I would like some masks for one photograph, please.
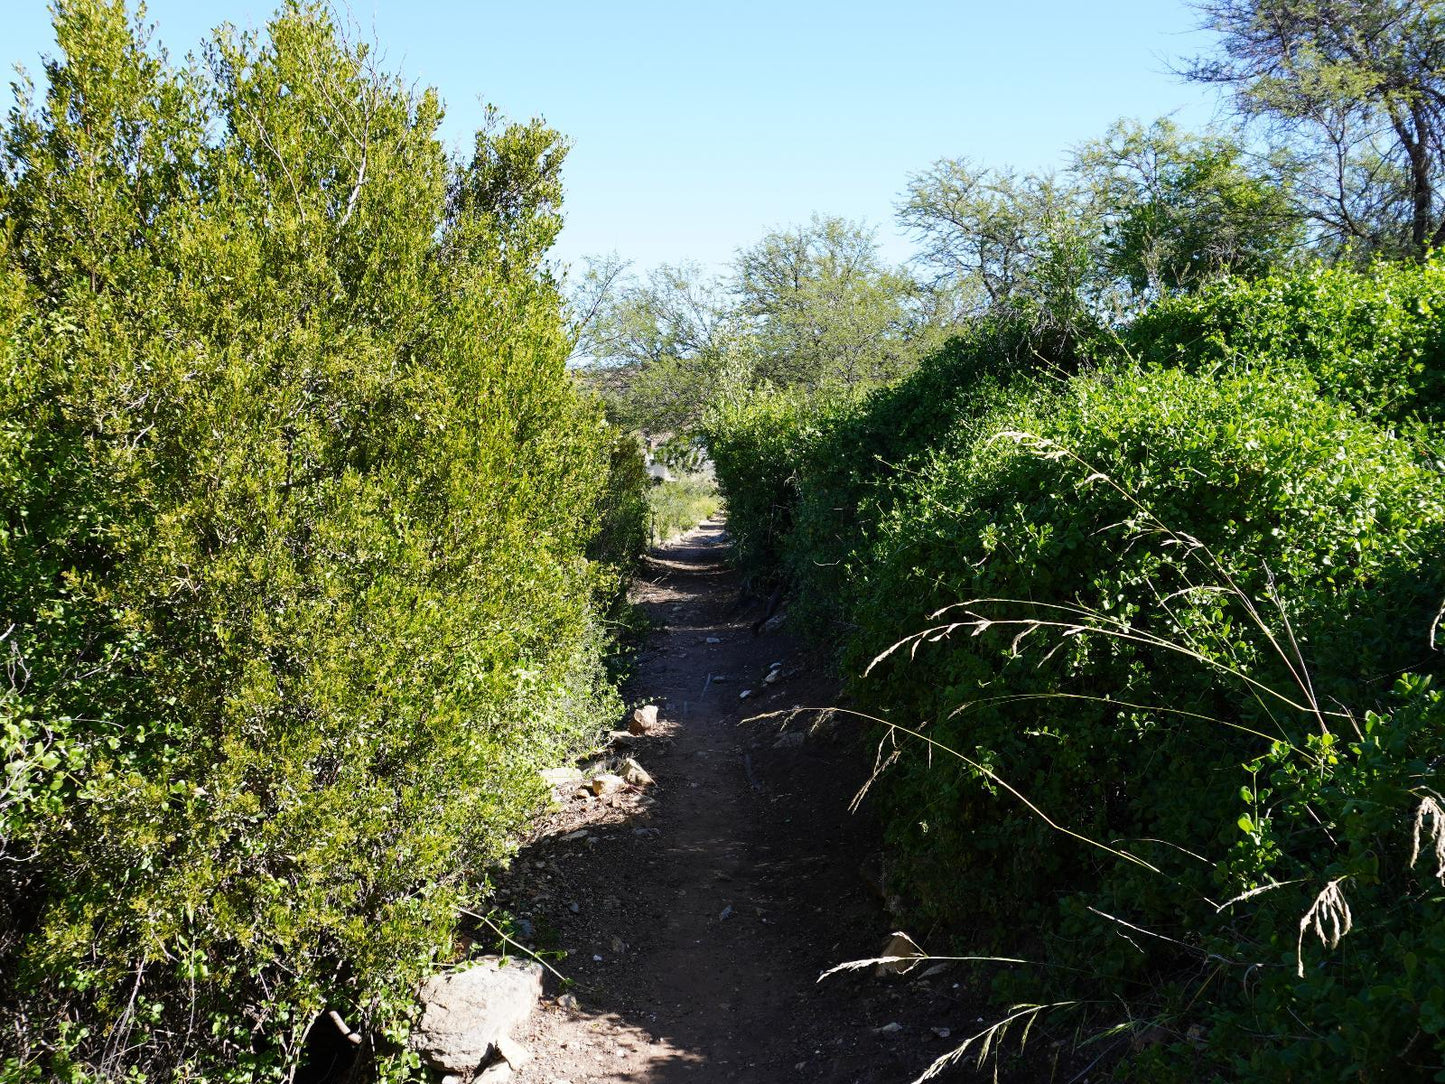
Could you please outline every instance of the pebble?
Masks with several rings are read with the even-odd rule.
[[[580,913],[580,905],[576,902],[570,902],[568,905],[569,910],[574,914]]]
[[[714,636],[708,636],[705,641],[707,644],[714,645],[722,643],[721,638]]]
[[[874,1034],[896,1034],[902,1030],[902,1025],[895,1021],[881,1027],[873,1029]]]
[[[719,916],[720,921],[724,921],[730,918],[734,914],[734,910],[731,905],[727,905]]]
[[[740,701],[741,700],[749,698],[752,694],[752,689],[745,689],[740,692],[739,697]]]

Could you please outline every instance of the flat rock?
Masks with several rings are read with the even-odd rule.
[[[410,1043],[428,1065],[443,1073],[474,1074],[486,1063],[512,1028],[530,1016],[541,996],[543,970],[539,963],[510,961],[504,966],[499,958],[489,956],[468,969],[434,976],[423,985],[420,997],[423,1009],[420,1021],[412,1033]]]
[[[806,739],[805,733],[799,731],[793,731],[781,735],[773,744],[774,749],[796,749],[802,747]]]

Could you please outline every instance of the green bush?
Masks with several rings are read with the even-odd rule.
[[[781,547],[791,528],[796,498],[797,468],[810,434],[815,408],[798,392],[764,388],[724,398],[710,407],[702,424],[719,486],[726,500],[734,561],[753,580],[775,579],[781,559]]]
[[[900,755],[874,788],[886,812],[893,884],[922,928],[954,928],[965,948],[1041,958],[1048,967],[1001,977],[1000,993],[1091,1007],[1091,1027],[1154,1028],[1120,1073],[1140,1078],[1360,1079],[1442,1065],[1437,989],[1445,962],[1431,835],[1445,823],[1424,822],[1423,858],[1411,864],[1413,817],[1432,799],[1431,766],[1442,753],[1440,698],[1427,678],[1396,675],[1441,670],[1429,637],[1445,591],[1445,485],[1422,443],[1380,427],[1392,414],[1430,441],[1423,414],[1368,406],[1369,383],[1281,350],[1264,359],[1163,354],[1171,365],[1114,364],[1061,381],[1004,335],[981,332],[924,365],[915,377],[844,410],[792,422],[804,445],[749,443],[761,461],[724,475],[724,487],[780,475],[766,453],[784,447],[791,464],[787,530],[774,540],[815,636],[842,643],[841,660],[861,709],[918,730],[932,747],[883,733]],[[1300,936],[1300,921],[1332,883],[1354,910],[1356,928],[1333,950]],[[1422,341],[1427,331],[1399,327],[1399,340]],[[902,644],[862,677],[873,658]]]
[[[1193,294],[1169,297],[1139,317],[1125,336],[1126,345],[1143,360],[1205,371],[1221,368],[1265,373],[1283,367],[1303,368],[1317,380],[1323,392],[1350,404],[1366,416],[1397,427],[1421,420],[1437,428],[1445,419],[1445,320],[1445,258],[1435,257],[1425,263],[1379,263],[1364,273],[1344,267],[1313,265],[1252,280],[1222,279]]]
[[[400,1051],[419,976],[454,957],[457,908],[478,897],[542,794],[535,769],[579,748],[619,706],[602,673],[601,611],[616,575],[586,555],[626,474],[608,470],[614,435],[564,370],[569,343],[543,255],[558,227],[560,140],[540,123],[486,129],[469,164],[449,163],[438,140],[439,102],[373,69],[366,48],[342,43],[323,9],[291,3],[259,34],[220,33],[199,63],[178,71],[149,49],[120,3],[74,0],[56,8],[57,51],[39,101],[24,96],[3,137],[0,258],[0,620],[9,681],[0,689],[0,737],[7,765],[0,800],[0,1000],[8,1020],[0,1046],[0,1075],[12,1080],[287,1079],[316,1014],[333,1008],[364,1035],[381,1077],[405,1075],[413,1059]]]
[[[651,523],[651,539],[654,544],[668,541],[692,529],[718,512],[720,502],[716,482],[710,477],[701,474],[685,473],[651,487],[647,499]]]

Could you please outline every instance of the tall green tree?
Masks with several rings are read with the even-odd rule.
[[[922,308],[916,304],[920,290],[908,276],[882,264],[874,232],[859,223],[815,214],[806,226],[772,232],[738,253],[734,266],[738,312],[754,333],[755,374],[777,385],[815,390],[830,385],[854,387],[880,383],[902,374],[910,365],[915,336],[922,330]]]
[[[920,351],[939,338],[953,313],[945,293],[922,288],[911,276],[883,264],[873,232],[861,224],[834,217],[814,216],[807,225],[772,232],[738,252],[726,274],[710,275],[697,265],[660,266],[638,279],[614,259],[591,261],[571,289],[575,355],[587,379],[604,391],[615,417],[628,426],[678,431],[696,425],[709,403],[721,395],[764,384],[814,393],[870,387],[908,371]]]
[[[1419,256],[1445,242],[1445,6],[1433,0],[1205,0],[1197,5],[1207,27],[1219,35],[1218,53],[1192,61],[1185,73],[1194,79],[1229,89],[1244,117],[1266,124],[1276,136],[1306,211],[1328,251],[1352,247],[1362,254]]]
[[[1124,280],[1134,297],[1143,300],[1196,287],[1210,279],[1229,274],[1256,275],[1287,259],[1302,239],[1301,220],[1292,205],[1289,182],[1250,160],[1237,139],[1217,133],[1197,135],[1182,131],[1166,118],[1147,125],[1121,120],[1103,138],[1086,144],[1075,155],[1074,172],[1091,191],[1094,204],[1105,225],[1102,247],[1103,269]]]
[[[1045,332],[1071,338],[1091,322],[1101,284],[1094,259],[1101,240],[1101,226],[1087,191],[1070,178],[1047,174],[1019,175],[1011,170],[982,168],[965,159],[941,159],[926,170],[911,177],[897,216],[920,246],[920,259],[941,284],[951,284],[969,303],[974,315],[987,311],[1031,321]]]

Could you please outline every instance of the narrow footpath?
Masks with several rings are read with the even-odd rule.
[[[879,955],[892,930],[878,885],[876,827],[866,810],[850,815],[847,803],[866,775],[868,760],[854,722],[787,710],[832,704],[836,690],[782,630],[763,628],[764,603],[740,601],[740,581],[727,567],[725,526],[713,520],[653,553],[633,595],[655,626],[627,692],[631,704],[657,704],[661,721],[652,733],[611,752],[636,758],[656,783],[597,798],[579,796],[575,785],[559,791],[560,809],[540,826],[501,887],[504,902],[538,946],[567,953],[554,966],[573,983],[569,991],[552,978],[542,1007],[520,1039],[534,1056],[513,1079],[522,1084],[823,1081],[907,1083],[974,1021],[977,996],[957,987],[957,974],[881,978],[872,969],[816,980],[838,962]]]

